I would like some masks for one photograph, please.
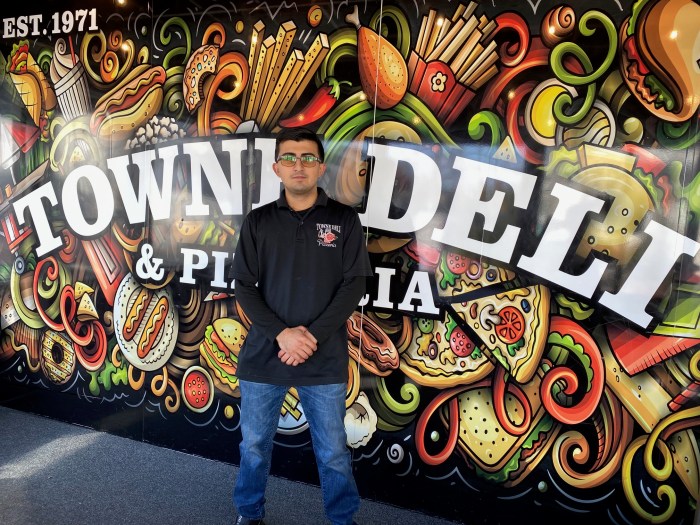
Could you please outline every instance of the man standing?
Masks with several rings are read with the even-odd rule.
[[[241,421],[240,468],[234,492],[238,525],[263,523],[266,482],[270,466],[272,446],[284,397],[289,387],[296,386],[309,427],[320,479],[326,516],[335,525],[350,525],[359,506],[359,498],[352,472],[344,425],[348,362],[346,322],[364,293],[366,277],[371,271],[361,224],[354,210],[329,198],[316,184],[325,171],[323,144],[314,132],[301,128],[283,130],[276,138],[274,170],[285,188],[279,199],[250,212],[243,223],[233,264],[236,298],[253,324],[240,353],[237,373],[241,392]]]

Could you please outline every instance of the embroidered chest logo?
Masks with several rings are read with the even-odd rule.
[[[317,241],[319,246],[335,248],[337,244],[334,242],[338,239],[341,232],[341,227],[338,225],[324,224],[316,223],[317,231]]]

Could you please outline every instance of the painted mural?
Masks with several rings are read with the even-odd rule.
[[[275,132],[284,127],[309,126],[323,136],[329,168],[323,186],[336,199],[356,207],[364,225],[375,274],[349,323],[346,431],[361,495],[469,523],[533,523],[556,517],[571,523],[692,523],[700,490],[700,338],[699,201],[700,5],[692,0],[657,0],[577,2],[436,1],[224,2],[205,6],[183,2],[83,2],[60,10],[34,1],[4,11],[0,63],[0,388],[6,401],[21,389],[39,393],[31,409],[64,418],[93,426],[100,415],[130,421],[132,437],[237,463],[239,402],[236,360],[250,325],[228,276],[240,224],[248,211],[276,198],[281,187],[272,170]],[[294,389],[289,390],[279,421],[277,474],[312,482],[315,476],[304,412]]]

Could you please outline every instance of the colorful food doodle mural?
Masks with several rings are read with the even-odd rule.
[[[375,271],[366,295],[349,321],[346,431],[362,495],[470,523],[531,522],[557,517],[572,523],[692,523],[699,494],[700,309],[698,152],[700,88],[700,5],[690,0],[621,0],[561,3],[541,1],[331,2],[140,3],[89,1],[60,11],[36,2],[8,7],[3,16],[0,73],[0,290],[1,294],[0,387],[6,404],[28,390],[35,393],[33,409],[65,418],[95,426],[101,414],[125,423],[133,437],[237,463],[239,396],[235,365],[251,322],[235,301],[235,284],[227,277],[240,226],[247,211],[276,198],[281,187],[272,170],[275,132],[284,127],[309,126],[324,138],[328,170],[323,185],[331,196],[358,209]],[[276,472],[295,479],[315,480],[304,412],[294,389],[290,389],[280,415]]]

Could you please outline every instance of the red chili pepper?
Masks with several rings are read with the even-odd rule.
[[[279,125],[283,127],[290,128],[304,126],[314,122],[325,116],[335,104],[339,98],[340,94],[340,84],[344,83],[351,84],[345,80],[340,82],[331,77],[326,81],[328,82],[319,88],[305,107],[301,111],[294,115],[279,121]]]

